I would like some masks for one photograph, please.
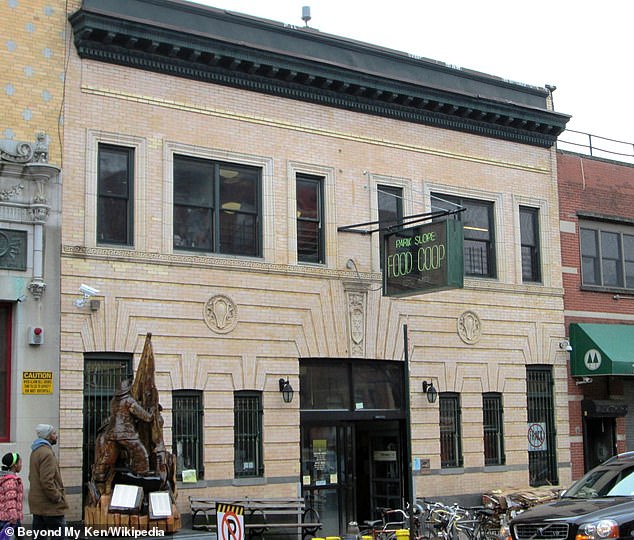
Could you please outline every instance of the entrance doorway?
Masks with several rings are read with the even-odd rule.
[[[584,419],[585,427],[585,449],[584,454],[586,462],[585,469],[587,471],[605,461],[610,457],[616,454],[616,441],[615,418],[605,417],[601,418],[585,417]]]
[[[404,467],[404,438],[403,420],[376,420],[371,422],[363,421],[344,421],[331,424],[308,424],[302,427],[302,475],[303,495],[308,505],[318,511],[322,522],[324,535],[335,536],[345,533],[347,523],[351,521],[362,523],[366,520],[381,518],[377,508],[402,508],[405,500],[406,474]]]

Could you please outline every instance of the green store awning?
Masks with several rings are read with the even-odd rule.
[[[634,325],[577,323],[571,323],[570,328],[570,343],[572,350],[570,354],[571,362],[571,373],[573,377],[612,375],[634,376]]]

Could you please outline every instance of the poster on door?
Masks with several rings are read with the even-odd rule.
[[[546,427],[546,423],[534,422],[528,424],[527,434],[528,444],[528,451],[543,451],[547,450]]]

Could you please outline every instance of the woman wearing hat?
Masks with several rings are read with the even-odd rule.
[[[0,529],[8,523],[12,526],[20,526],[23,519],[23,484],[21,479],[18,475],[22,467],[22,461],[18,453],[6,453],[2,459],[2,466],[0,472]]]

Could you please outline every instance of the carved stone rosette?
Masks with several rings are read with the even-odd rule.
[[[474,312],[469,310],[462,313],[459,317],[457,323],[457,332],[462,341],[471,345],[476,343],[482,338],[482,324],[478,315]]]
[[[204,307],[204,318],[205,322],[210,329],[216,333],[225,334],[231,332],[237,324],[237,306],[228,296],[220,294],[212,297],[207,301]]]

